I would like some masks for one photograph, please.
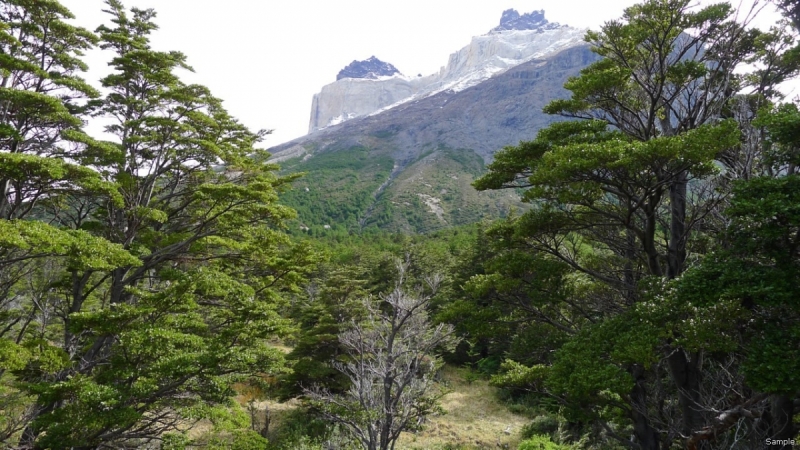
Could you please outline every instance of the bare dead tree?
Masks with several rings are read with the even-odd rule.
[[[457,343],[452,326],[441,324],[435,327],[429,322],[426,309],[441,280],[438,275],[426,280],[427,292],[420,288],[410,292],[403,287],[407,265],[398,263],[399,277],[393,290],[376,301],[372,298],[364,298],[361,303],[367,312],[365,321],[353,323],[350,329],[340,334],[339,339],[348,356],[348,362],[334,362],[334,367],[349,378],[352,387],[341,396],[319,388],[306,389],[305,393],[319,408],[323,416],[330,421],[341,425],[350,432],[365,450],[393,450],[401,432],[416,429],[426,416],[437,410],[438,401],[445,392],[435,383],[435,375],[442,362],[435,355],[436,349],[452,347]]]

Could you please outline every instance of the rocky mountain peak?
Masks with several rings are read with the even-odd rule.
[[[555,23],[551,23],[546,19],[544,10],[534,11],[520,15],[515,9],[508,9],[502,13],[500,25],[490,30],[490,33],[512,30],[546,30],[559,28],[561,24]]]
[[[339,72],[337,76],[337,81],[346,78],[357,78],[376,79],[380,77],[396,75],[400,73],[392,64],[384,62],[374,56],[366,60],[360,61],[355,60]]]

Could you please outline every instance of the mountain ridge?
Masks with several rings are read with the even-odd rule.
[[[483,173],[494,152],[505,146],[534,138],[537,131],[560,118],[542,113],[542,108],[553,99],[567,97],[564,82],[598,57],[585,44],[565,49],[545,59],[533,59],[461,91],[445,90],[431,96],[407,102],[382,112],[353,119],[271,148],[273,162],[279,162],[285,172],[306,172],[307,176],[297,181],[295,189],[286,195],[285,202],[299,211],[299,219],[310,232],[322,233],[363,231],[373,227],[402,232],[425,232],[505,215],[512,209],[525,207],[514,191],[476,192],[470,183]]]
[[[518,11],[514,9],[508,9],[502,13],[499,25],[488,32],[495,33],[503,31],[516,30],[545,30],[559,28],[561,25],[557,23],[551,23],[545,17],[545,10],[534,11],[520,15]]]
[[[392,76],[400,73],[398,69],[391,64],[380,60],[373,55],[373,56],[365,60],[360,61],[356,60],[352,62],[338,73],[336,79],[337,81],[345,78],[362,79],[378,79],[382,77]]]
[[[503,216],[512,210],[526,208],[515,191],[477,192],[471,183],[483,174],[497,149],[535,138],[537,131],[562,118],[544,114],[541,109],[554,99],[569,97],[563,83],[599,58],[583,40],[584,30],[548,22],[541,10],[521,15],[514,9],[503,12],[499,26],[482,35],[473,37],[468,45],[451,54],[446,65],[437,73],[425,77],[407,78],[376,58],[354,62],[345,69],[356,78],[344,77],[323,87],[313,99],[308,135],[269,149],[272,162],[280,163],[284,173],[306,172],[307,176],[295,182],[295,189],[284,194],[283,201],[298,210],[298,227],[302,232],[318,234],[362,232],[373,228],[399,232],[426,232]]]
[[[428,121],[426,128],[442,122],[452,123],[461,113],[461,122],[458,127],[462,129],[475,120],[477,116],[492,116],[496,119],[486,127],[514,129],[513,136],[492,138],[481,132],[466,140],[457,140],[450,143],[456,147],[467,147],[475,149],[488,161],[495,150],[523,139],[532,139],[540,127],[528,120],[534,116],[544,116],[548,124],[557,118],[542,113],[541,109],[550,99],[564,97],[568,94],[561,82],[598,58],[589,49],[587,44],[566,49],[546,59],[532,59],[503,73],[461,91],[441,91],[434,95],[405,103],[373,115],[359,117],[270,148],[274,162],[301,155],[292,156],[292,148],[314,142],[316,151],[324,151],[330,147],[329,142],[338,141],[343,136],[394,135],[403,130],[408,131],[411,125],[420,125]],[[483,93],[495,87],[504,87],[504,93],[495,97],[489,101]],[[502,112],[496,114],[494,109],[499,103],[503,103]],[[314,156],[312,151],[303,151],[302,155]],[[525,82],[513,88],[514,80]],[[425,138],[419,138],[414,141],[424,142]],[[452,102],[460,98],[470,99]]]
[[[319,93],[313,96],[309,124],[310,133],[360,117],[376,113],[447,90],[459,91],[475,85],[531,59],[546,58],[566,48],[582,44],[585,30],[551,23],[546,20],[543,10],[521,15],[514,10],[507,10],[499,22],[504,29],[473,37],[468,45],[450,55],[446,64],[438,72],[425,76],[407,77],[395,72],[388,76],[366,78],[360,77],[345,77],[322,87]]]

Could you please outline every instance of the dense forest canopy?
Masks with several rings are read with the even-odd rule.
[[[750,26],[753,15],[724,2],[700,7],[686,0],[645,0],[585,37],[600,58],[566,83],[570,97],[550,103],[544,111],[565,118],[538,132],[536,139],[499,150],[475,189],[516,189],[529,207],[500,220],[423,235],[336,233],[320,237],[286,231],[296,212],[282,204],[298,174],[283,174],[258,145],[266,132],[249,130],[231,116],[206,87],[182,82],[180,70],[191,70],[185,54],[151,48],[156,13],[105,0],[108,23],[92,31],[73,25],[73,15],[56,0],[0,0],[0,446],[11,449],[190,448],[395,448],[405,432],[423,431],[447,391],[442,365],[461,366],[471,381],[487,377],[508,405],[531,416],[518,448],[643,450],[793,448],[800,403],[800,103],[783,97],[778,86],[800,71],[799,18],[795,1],[775,0],[786,19],[765,31]],[[110,74],[96,84],[83,78],[85,52],[97,47],[110,51]],[[272,427],[268,398],[295,402],[296,410],[280,428]],[[84,131],[92,119],[107,123],[102,140]]]

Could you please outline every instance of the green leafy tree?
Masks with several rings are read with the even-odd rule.
[[[83,51],[94,46],[97,38],[86,30],[69,25],[64,21],[72,17],[68,10],[56,2],[4,1],[0,4],[0,115],[0,243],[0,312],[3,322],[0,337],[9,336],[14,325],[28,318],[26,312],[13,305],[14,289],[18,280],[31,271],[35,260],[45,257],[72,255],[83,240],[89,246],[96,242],[88,234],[63,230],[52,220],[29,221],[42,211],[36,206],[60,202],[66,195],[83,196],[102,192],[119,200],[113,193],[113,185],[103,181],[98,173],[82,166],[91,151],[85,143],[96,144],[81,131],[86,102],[99,94],[78,76],[86,67],[80,60]]]
[[[301,296],[294,307],[292,316],[296,318],[299,326],[296,342],[287,358],[292,364],[292,371],[281,379],[281,397],[285,399],[302,395],[303,389],[312,386],[324,387],[332,392],[340,393],[348,388],[347,378],[331,366],[331,362],[342,358],[345,353],[338,340],[338,336],[351,321],[360,319],[363,314],[360,299],[370,294],[366,287],[369,276],[367,267],[359,263],[344,264],[336,263],[323,266],[306,287],[305,295]]]
[[[561,262],[544,259],[524,249],[524,243],[516,236],[513,217],[510,221],[500,221],[486,231],[479,229],[470,249],[462,255],[453,272],[452,292],[442,301],[437,320],[454,324],[459,334],[470,340],[468,354],[463,356],[464,349],[456,356],[472,364],[493,367],[507,357],[529,365],[548,361],[557,342],[563,341],[563,334],[573,334],[580,326],[563,319],[562,308],[570,293],[569,267]]]
[[[742,355],[741,366],[746,388],[752,391],[751,397],[762,400],[749,405],[757,414],[764,416],[763,436],[783,442],[793,439],[797,433],[792,419],[796,412],[795,403],[800,396],[800,354],[800,304],[797,300],[797,287],[800,282],[800,178],[797,167],[800,160],[800,113],[796,104],[786,104],[762,111],[758,121],[767,130],[771,171],[779,176],[762,176],[736,183],[730,206],[725,212],[729,224],[717,250],[709,255],[678,283],[678,297],[711,318],[728,303],[742,310],[744,320],[729,322],[719,321],[713,332],[732,337],[738,345],[733,349]],[[706,440],[733,426],[732,421],[718,420],[712,428],[692,435],[695,442]],[[710,351],[720,351],[720,340],[703,341]],[[744,413],[729,415],[738,419]],[[792,448],[789,443],[779,448]]]
[[[232,118],[206,88],[181,82],[175,71],[189,68],[182,53],[153,51],[148,35],[155,30],[153,10],[125,9],[119,1],[109,0],[107,6],[113,25],[98,28],[101,46],[114,52],[113,73],[101,81],[108,93],[102,100],[83,104],[112,122],[105,130],[117,139],[112,142],[96,142],[79,131],[81,121],[71,114],[84,111],[59,91],[35,92],[34,75],[42,78],[40,84],[96,95],[77,80],[5,57],[29,39],[33,44],[26,50],[54,68],[73,72],[83,67],[78,57],[97,38],[59,21],[70,14],[55,2],[3,2],[4,11],[16,19],[4,22],[4,59],[22,67],[13,80],[27,80],[19,87],[3,90],[4,99],[26,99],[40,103],[21,107],[12,124],[21,123],[14,135],[4,123],[3,137],[11,148],[2,157],[21,163],[2,166],[5,189],[0,244],[9,256],[2,263],[15,264],[32,256],[63,256],[56,259],[39,258],[9,278],[14,302],[33,312],[5,328],[15,339],[3,339],[1,354],[9,356],[9,341],[32,356],[4,364],[12,369],[15,382],[34,402],[22,424],[19,446],[34,448],[134,446],[162,438],[165,432],[181,432],[197,420],[215,415],[231,401],[234,383],[252,375],[280,372],[284,355],[266,342],[288,328],[277,312],[285,293],[295,291],[315,258],[306,246],[292,244],[281,230],[284,219],[293,217],[293,211],[276,203],[279,190],[292,179],[275,176],[276,166],[266,163],[266,154],[254,147],[265,133],[252,133]],[[80,162],[83,167],[60,162],[56,156]],[[26,21],[47,9],[40,23]],[[54,27],[55,41],[42,24]]]
[[[104,145],[89,138],[81,129],[88,108],[99,94],[79,76],[87,69],[81,60],[82,53],[96,45],[97,37],[88,31],[67,23],[72,14],[56,1],[0,0],[0,411],[0,442],[6,441],[20,432],[35,414],[28,397],[18,389],[8,372],[33,364],[49,365],[60,357],[46,342],[46,336],[34,329],[47,326],[52,317],[43,312],[42,306],[52,302],[49,284],[59,277],[63,266],[101,271],[117,264],[136,264],[136,259],[119,246],[80,230],[63,226],[58,219],[43,212],[49,205],[103,194],[111,203],[121,201],[112,184],[103,180],[100,174],[87,167]]]
[[[681,277],[692,255],[705,252],[711,234],[722,227],[716,217],[727,199],[729,178],[752,176],[755,169],[736,165],[744,156],[762,158],[754,144],[741,138],[754,109],[738,115],[731,111],[736,104],[763,105],[765,96],[774,95],[774,85],[796,70],[791,60],[781,58],[791,38],[782,30],[759,32],[736,20],[733,7],[725,3],[694,9],[686,0],[650,0],[626,9],[623,18],[605,23],[600,32],[588,32],[587,39],[602,58],[565,84],[572,97],[552,102],[544,111],[580,120],[557,123],[539,133],[536,139],[498,152],[488,174],[474,184],[480,189],[526,188],[523,199],[533,204],[533,209],[507,225],[515,248],[534,255],[533,259],[563,264],[571,269],[576,294],[538,320],[582,323],[572,339],[558,350],[552,369],[547,371],[550,383],[547,389],[588,419],[617,424],[605,431],[625,443],[629,442],[613,430],[625,424],[634,433],[634,443],[644,449],[658,449],[705,426],[710,419],[698,406],[703,403],[703,351],[684,348],[672,325],[690,317],[689,312],[663,308],[658,315],[650,306],[663,302],[657,293],[664,282]],[[735,71],[742,63],[758,61],[773,68],[739,75]],[[544,302],[547,295],[529,294],[533,302]],[[737,93],[749,89],[750,98]]]

